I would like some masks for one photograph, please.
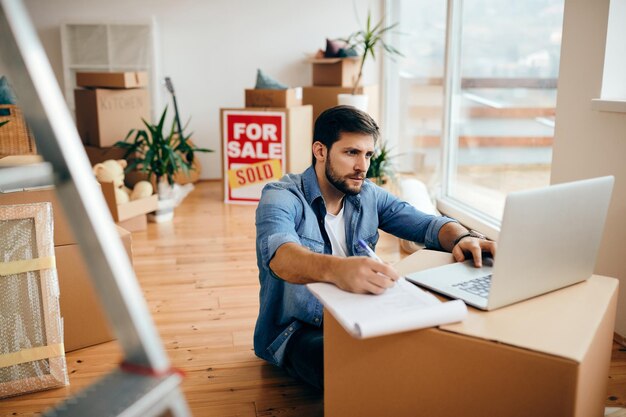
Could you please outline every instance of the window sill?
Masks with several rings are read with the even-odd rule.
[[[494,240],[498,240],[500,229],[500,222],[487,216],[456,200],[451,198],[441,198],[436,201],[438,211],[447,216],[455,219],[469,229],[478,231],[490,239]]]
[[[611,112],[626,113],[626,100],[608,99],[603,99],[599,98],[597,99],[592,99],[591,103],[591,107],[593,110],[607,112]]]

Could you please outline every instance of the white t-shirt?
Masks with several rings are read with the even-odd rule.
[[[343,204],[341,209],[337,215],[333,215],[328,212],[325,217],[325,228],[331,244],[332,250],[332,254],[337,256],[346,257],[348,253],[347,249],[345,232],[344,209]]]

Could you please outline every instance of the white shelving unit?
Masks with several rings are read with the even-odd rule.
[[[74,90],[76,86],[76,72],[87,71],[113,72],[118,71],[145,71],[149,73],[151,79],[149,88],[152,99],[152,108],[155,109],[159,93],[155,60],[155,22],[120,23],[100,22],[72,22],[61,24],[61,34],[64,86],[64,95],[71,110],[75,110],[74,97]]]

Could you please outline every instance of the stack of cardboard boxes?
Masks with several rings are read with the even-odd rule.
[[[58,275],[60,294],[60,307],[64,330],[64,347],[67,352],[114,339],[99,300],[93,288],[84,258],[53,188],[39,188],[10,191],[6,190],[0,191],[0,205],[29,204],[49,201],[52,205],[54,224],[53,223],[56,267]],[[131,234],[118,226],[118,232],[126,250],[128,256],[132,261]]]
[[[115,143],[125,139],[131,129],[139,129],[144,128],[142,120],[150,120],[150,97],[147,89],[148,77],[145,72],[116,72],[112,73],[78,72],[77,77],[77,86],[84,87],[75,89],[76,125],[92,165],[110,159],[124,159],[124,149],[114,147]],[[155,210],[157,206],[157,195],[123,204],[117,204],[112,183],[101,183],[104,195],[116,224],[130,231],[146,230],[147,224],[146,214]],[[137,181],[144,178],[135,172],[127,175],[127,185],[131,187]]]
[[[316,120],[319,115],[325,110],[338,105],[337,98],[338,94],[347,94],[351,93],[359,71],[360,58],[322,58],[312,60],[313,80],[313,86],[303,87],[303,103],[313,105],[313,120]],[[360,86],[356,91],[356,94],[363,94],[369,97],[368,112],[376,121],[380,121],[379,116],[379,93],[377,85]]]

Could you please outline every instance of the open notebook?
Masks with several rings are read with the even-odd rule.
[[[401,278],[396,283],[393,287],[388,289],[381,295],[356,294],[344,291],[334,285],[326,283],[317,283],[307,284],[308,289],[322,302],[324,306],[346,330],[353,337],[361,339],[380,336],[414,330],[462,321],[467,315],[466,305],[460,300],[442,302],[432,295]]]

